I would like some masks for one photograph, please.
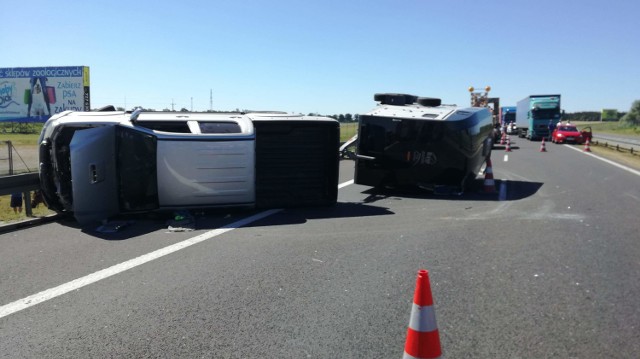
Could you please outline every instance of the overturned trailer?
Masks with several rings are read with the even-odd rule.
[[[490,154],[493,143],[492,131],[493,129],[491,112],[485,107],[472,107],[462,108],[451,105],[442,105],[440,99],[401,94],[376,94],[373,99],[381,104],[368,113],[359,116],[358,146],[356,160],[355,183],[374,187],[397,186],[417,186],[433,190],[438,186],[453,186],[463,190],[468,188]]]
[[[337,202],[338,159],[335,151],[339,143],[339,123],[331,118],[289,115],[281,113],[202,113],[122,112],[111,107],[95,112],[62,112],[46,122],[39,139],[39,173],[43,197],[47,206],[56,212],[72,214],[82,224],[104,220],[120,214],[179,209],[222,207],[272,208],[333,205]]]

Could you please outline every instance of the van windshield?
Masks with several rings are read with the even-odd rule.
[[[199,122],[199,126],[201,131],[201,133],[205,133],[209,134],[214,133],[242,133],[240,126],[235,122]]]

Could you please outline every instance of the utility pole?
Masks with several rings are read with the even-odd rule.
[[[193,97],[191,97],[191,112],[193,112]]]
[[[173,113],[175,110],[174,111],[174,106],[175,104],[173,98],[171,102],[171,108]]]
[[[210,111],[213,112],[213,104],[212,93],[212,89],[210,89]]]

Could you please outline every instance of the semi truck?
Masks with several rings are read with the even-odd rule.
[[[509,124],[513,122],[515,122],[516,116],[516,107],[514,106],[508,106],[504,107],[500,107],[499,116],[499,122],[501,127],[502,127]]]
[[[531,140],[547,137],[549,136],[549,122],[556,123],[561,120],[561,105],[560,100],[561,96],[558,94],[553,95],[530,95],[519,101],[518,100],[516,111],[516,124],[519,137]]]

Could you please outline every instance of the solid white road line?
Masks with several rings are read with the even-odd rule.
[[[160,249],[88,275],[72,281],[13,302],[0,307],[0,318],[14,313],[88,285],[115,275],[130,269],[209,239],[264,218],[281,211],[281,209],[273,209],[256,214],[219,228],[186,240]]]
[[[584,151],[569,145],[565,145],[565,147],[567,147],[575,151],[581,152],[585,154],[595,158],[619,168],[629,172],[638,176],[640,176],[640,171],[636,170],[620,164],[596,155],[590,152],[584,152]]]
[[[354,180],[353,179],[351,180],[338,185],[338,189],[340,189],[352,184],[354,184]]]
[[[0,307],[0,318],[4,317],[78,289],[88,285],[110,277],[159,258],[233,230],[244,226],[282,211],[282,209],[272,209],[257,214],[180,242],[160,249],[88,275],[58,286],[43,291],[7,304]],[[353,179],[339,185],[338,188],[343,188],[353,183]]]

